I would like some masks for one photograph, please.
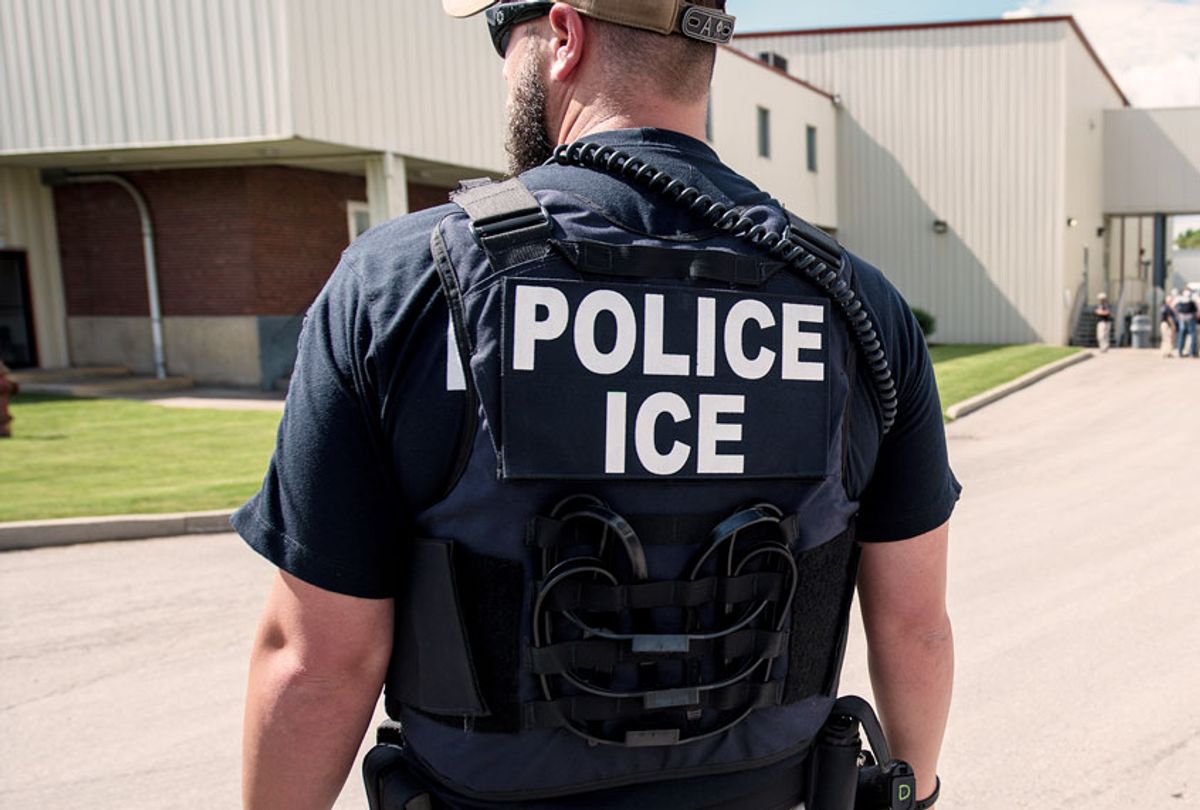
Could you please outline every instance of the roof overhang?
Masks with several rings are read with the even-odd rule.
[[[291,138],[140,145],[122,145],[82,150],[52,150],[0,153],[0,166],[66,170],[73,173],[88,172],[118,172],[265,165],[280,165],[357,175],[365,175],[366,160],[378,156],[380,151],[293,137]],[[464,167],[405,157],[405,164],[409,181],[452,188],[463,177],[489,175],[488,170],[475,167]]]
[[[802,36],[814,36],[942,29],[1058,23],[1067,23],[1078,37],[1086,50],[1127,108],[1132,105],[1097,53],[1073,16],[1067,15],[1054,15],[997,19],[978,19],[940,22],[884,25],[839,27],[777,31],[748,32],[735,34],[734,41],[739,39]]]

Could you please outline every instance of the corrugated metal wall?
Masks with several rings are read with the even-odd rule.
[[[306,137],[417,156],[428,160],[501,172],[506,165],[503,150],[505,88],[501,72],[503,64],[491,46],[483,19],[455,20],[443,14],[440,3],[423,0],[351,0],[342,3],[325,0],[288,0],[288,39],[293,69],[291,81],[298,132]]]
[[[57,151],[273,137],[290,133],[284,0],[0,0],[0,86],[5,114],[0,116],[0,152]]]
[[[725,161],[783,202],[791,211],[828,230],[838,228],[837,146],[837,110],[831,99],[726,48],[719,54],[713,81],[711,119],[712,145]],[[758,154],[757,110],[760,106],[770,111],[771,156],[765,159]],[[816,129],[817,172],[808,171],[805,130],[810,125]]]
[[[1106,76],[1095,68],[1095,63],[1078,36],[1068,36],[1064,42],[1064,55],[1067,74],[1064,111],[1065,161],[1065,213],[1068,224],[1063,233],[1063,277],[1060,283],[1062,288],[1075,293],[1086,279],[1085,300],[1091,301],[1101,290],[1115,295],[1116,290],[1106,290],[1104,261],[1106,217],[1104,194],[1104,110],[1123,106],[1123,100]],[[1067,336],[1072,326],[1074,312],[1067,310],[1064,315],[1063,335]]]
[[[1113,213],[1200,213],[1200,107],[1153,110],[1128,109],[1107,111],[1104,122],[1106,208]]]
[[[839,236],[847,245],[885,270],[914,306],[924,307],[938,317],[937,341],[997,342],[1062,341],[1065,309],[1060,289],[1064,211],[1064,148],[1063,111],[1066,88],[1063,42],[1070,29],[1066,23],[1044,23],[743,38],[735,43],[750,53],[771,49],[788,57],[790,72],[840,96],[843,104],[839,158]],[[935,219],[947,222],[950,232],[940,236],[932,230]]]
[[[65,303],[52,196],[49,188],[41,185],[37,170],[0,167],[0,248],[26,251],[33,312],[34,331],[41,367],[62,367],[68,365],[68,350]]]

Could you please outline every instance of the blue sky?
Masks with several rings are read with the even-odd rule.
[[[838,2],[810,0],[729,0],[727,7],[738,19],[738,31],[790,28],[799,28],[937,21],[1000,17],[1004,12],[1014,10],[1022,4],[1016,0],[924,0],[920,2],[897,3],[893,0],[856,0],[852,2]]]

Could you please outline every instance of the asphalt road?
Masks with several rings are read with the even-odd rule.
[[[955,702],[942,768],[945,785],[943,809],[1016,810],[1020,808],[1200,808],[1200,499],[1197,488],[1200,436],[1200,361],[1161,360],[1156,353],[1124,351],[1086,362],[948,427],[952,460],[966,491],[953,523],[950,601],[957,639],[958,671]],[[11,810],[230,808],[238,806],[239,731],[249,642],[272,569],[230,534],[0,553],[0,808]],[[856,628],[847,664],[844,691],[865,691],[864,648]],[[356,773],[337,807],[365,808]]]

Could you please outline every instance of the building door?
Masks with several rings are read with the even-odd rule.
[[[37,367],[37,356],[33,330],[32,309],[25,253],[14,251],[0,251],[0,360],[13,369]]]

